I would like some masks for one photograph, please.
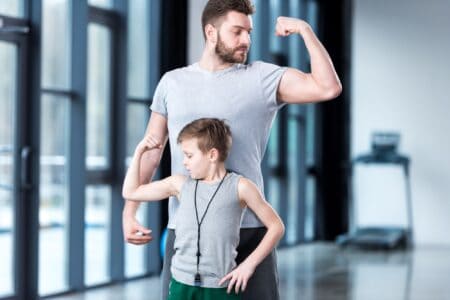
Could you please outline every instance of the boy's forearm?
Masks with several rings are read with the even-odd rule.
[[[127,196],[129,195],[139,187],[140,183],[140,177],[139,179],[140,171],[140,162],[144,151],[141,150],[137,148],[133,156],[132,161],[125,177],[122,194],[124,198],[128,198]],[[126,202],[130,202],[132,201],[128,201]],[[137,210],[137,205],[136,208]],[[130,209],[132,208],[131,206]]]

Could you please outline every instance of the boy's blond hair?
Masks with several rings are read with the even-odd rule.
[[[178,145],[186,139],[197,138],[199,149],[204,153],[214,148],[218,150],[219,154],[219,161],[224,162],[228,156],[232,143],[232,137],[230,127],[222,120],[215,118],[200,118],[186,125],[180,132],[177,139]]]

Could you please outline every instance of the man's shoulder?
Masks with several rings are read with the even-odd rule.
[[[189,66],[180,67],[166,72],[161,79],[161,80],[166,81],[176,81],[183,77],[190,76],[189,74],[194,71],[193,65],[187,65]]]
[[[265,62],[265,61],[258,60],[247,64],[246,67],[249,68],[262,68],[271,66],[276,67],[280,67],[272,63]]]
[[[272,63],[270,63],[258,60],[259,61],[254,61],[250,63],[246,64],[239,65],[238,69],[251,73],[256,73],[260,75],[258,76],[262,76],[268,73],[271,73],[280,69],[282,69],[283,68],[279,66]]]

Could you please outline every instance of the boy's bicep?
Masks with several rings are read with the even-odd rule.
[[[172,186],[171,181],[169,177],[164,179],[155,181],[149,183],[144,185],[140,185],[133,194],[134,200],[147,201],[155,201],[164,199],[169,197],[173,195],[173,190]]]
[[[276,212],[264,198],[258,188],[250,181],[246,179],[242,180],[242,178],[239,183],[239,196],[241,200],[245,202],[245,203],[257,216],[266,227],[275,220],[279,218]]]

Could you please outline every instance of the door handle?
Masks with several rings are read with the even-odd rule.
[[[21,155],[21,188],[25,190],[29,190],[32,188],[31,175],[31,158],[32,152],[30,146],[26,146],[22,148]]]

